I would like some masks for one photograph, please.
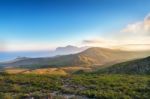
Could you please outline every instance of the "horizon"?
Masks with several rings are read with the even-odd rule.
[[[0,0],[0,8],[1,8],[0,12],[2,15],[0,18],[1,23],[0,24],[0,52],[27,51],[34,51],[53,50],[58,47],[63,46],[71,45],[79,47],[86,46],[91,46],[104,47],[111,48],[112,46],[135,45],[148,45],[149,49],[150,39],[150,9],[149,5],[150,1],[144,0],[145,1],[137,0],[128,0],[124,1],[114,0],[87,0],[87,2],[83,0],[23,0],[11,0],[13,1],[7,0]]]

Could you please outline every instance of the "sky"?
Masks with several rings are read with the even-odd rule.
[[[124,45],[150,45],[150,0],[0,0],[0,51],[3,52],[11,51],[48,50],[52,50],[59,46],[73,45],[78,46],[102,46],[106,47]]]

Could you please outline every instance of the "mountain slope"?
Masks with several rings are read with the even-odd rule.
[[[100,65],[104,65],[108,63],[117,63],[123,61],[125,61],[131,59],[143,57],[150,55],[150,51],[146,52],[133,52],[117,50],[110,49],[104,48],[100,48],[96,47],[94,48],[90,48],[82,52],[75,54],[66,55],[53,57],[54,58],[27,58],[20,60],[12,62],[6,63],[1,63],[0,65],[3,66],[19,66],[34,67],[35,65],[36,69],[38,67],[48,67],[52,66],[56,67],[63,66],[85,66]]]
[[[145,52],[140,51],[136,52],[132,51],[127,51],[119,50],[104,48],[100,48],[96,47],[94,48],[90,48],[78,54],[77,54],[79,58],[80,56],[80,61],[81,61],[86,64],[87,63],[95,65],[103,65],[107,63],[116,63],[122,61],[124,61],[132,59],[144,57],[148,55],[150,55],[150,51],[143,51]]]
[[[97,73],[112,73],[127,74],[150,74],[150,57],[146,57],[148,58],[144,58],[131,61],[121,63],[117,64],[114,65],[107,68],[105,68],[101,70],[97,71]]]

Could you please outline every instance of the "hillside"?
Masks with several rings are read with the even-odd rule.
[[[150,74],[150,57],[146,57],[148,58],[144,58],[131,61],[121,63],[117,64],[114,65],[107,68],[105,68],[101,70],[97,71],[97,73],[112,73],[127,74]]]
[[[104,65],[110,63],[112,64],[117,63],[123,61],[129,60],[131,59],[144,57],[150,55],[150,51],[138,52],[133,52],[118,50],[116,50],[104,48],[93,47],[95,48],[90,48],[82,52],[75,54],[66,55],[58,56],[50,58],[26,58],[19,60],[17,60],[5,63],[1,63],[0,66],[18,66],[34,68],[48,67],[52,67],[69,66],[88,66],[99,65],[97,66]]]

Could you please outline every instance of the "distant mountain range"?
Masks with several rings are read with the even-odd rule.
[[[61,55],[65,55],[78,53],[83,51],[89,48],[90,47],[78,47],[70,45],[63,47],[57,47],[56,50],[55,50],[51,52],[50,51],[51,56]]]
[[[73,54],[78,53],[87,49],[88,48],[90,47],[79,47],[68,45],[69,46],[62,47],[58,47],[53,51],[29,51],[15,52],[0,52],[0,62],[5,61],[14,60],[12,59],[18,58],[16,59],[23,57],[29,57],[33,58],[40,57],[53,57],[57,55],[62,55]]]
[[[95,73],[105,73],[114,74],[112,73],[119,74],[150,74],[150,57],[146,57],[148,58],[144,58],[131,61],[120,63],[114,65],[103,69],[101,69]]]
[[[139,58],[145,57],[150,55],[150,51],[127,51],[104,48],[94,47],[93,48],[89,48],[81,52],[75,54],[65,55],[58,56],[47,58],[48,57],[42,58],[25,58],[17,59],[17,60],[5,63],[1,63],[0,66],[16,66],[30,68],[34,68],[49,67],[53,67],[70,66],[100,66],[108,64],[114,64],[120,62],[129,60]],[[67,47],[69,50],[74,47],[67,46],[69,47]],[[59,48],[55,51],[61,50],[64,48]]]

